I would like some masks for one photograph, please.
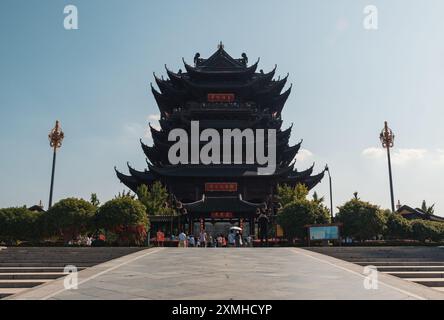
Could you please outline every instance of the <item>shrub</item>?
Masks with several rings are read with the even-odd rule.
[[[386,214],[386,218],[387,218],[385,235],[391,239],[408,239],[412,234],[412,227],[410,221],[398,214],[387,211]]]
[[[82,234],[94,230],[94,215],[96,211],[96,207],[89,202],[82,199],[72,198],[68,198],[59,201],[44,214],[44,222],[47,233],[53,235],[63,236],[65,242],[76,238]]]
[[[24,206],[19,208],[10,208],[0,209],[0,242],[4,242],[8,244],[15,244],[19,241],[37,241],[41,234],[41,213],[28,211]]]
[[[412,237],[420,241],[424,242],[427,240],[436,241],[436,242],[440,241],[444,239],[444,224],[440,222],[436,222],[423,220],[414,220],[411,222],[412,226]]]
[[[145,239],[147,234],[147,228],[149,225],[149,221],[146,212],[146,208],[140,201],[132,199],[131,197],[120,197],[106,202],[98,211],[96,219],[97,226],[113,233],[117,235],[119,244],[124,245],[141,245]]]
[[[306,199],[299,199],[288,204],[278,213],[277,220],[278,224],[283,228],[285,236],[289,241],[293,240],[295,238],[304,239],[306,236],[306,230],[305,226],[309,224],[322,224],[330,222],[330,215],[328,210],[321,204],[314,201],[310,201]]]
[[[366,240],[371,239],[383,234],[385,229],[386,218],[383,212],[378,206],[360,200],[359,198],[355,197],[344,204],[343,206],[339,207],[339,211],[336,217],[337,221],[343,223],[343,235],[354,238],[358,240]]]

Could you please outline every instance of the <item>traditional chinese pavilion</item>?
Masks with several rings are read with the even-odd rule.
[[[197,224],[202,227],[209,223],[213,224],[219,221],[229,221],[244,226],[251,234],[255,233],[258,215],[266,213],[272,222],[276,211],[275,194],[278,183],[294,186],[299,183],[305,184],[310,190],[317,185],[324,176],[324,171],[313,176],[313,166],[303,171],[295,169],[295,157],[300,149],[302,141],[290,147],[289,142],[292,127],[282,129],[281,113],[291,91],[291,86],[284,91],[288,77],[275,79],[276,68],[267,73],[257,69],[259,62],[249,65],[247,56],[244,52],[239,59],[232,58],[220,43],[217,51],[207,59],[201,58],[199,53],[195,54],[193,66],[184,62],[184,71],[173,72],[166,68],[167,79],[155,77],[158,89],[150,86],[160,111],[160,131],[150,126],[153,142],[152,146],[145,145],[141,140],[141,147],[147,159],[147,169],[139,172],[128,164],[129,176],[116,170],[118,179],[134,192],[143,184],[150,186],[154,181],[161,181],[173,197],[180,212],[179,224],[191,233]],[[183,128],[189,132],[191,121],[199,121],[200,130],[211,128],[221,131],[225,129],[277,129],[276,158],[276,171],[270,175],[257,175],[258,164],[184,164],[172,165],[168,158],[168,151],[173,142],[168,142],[168,133],[175,128]]]

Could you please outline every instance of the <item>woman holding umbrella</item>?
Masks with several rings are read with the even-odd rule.
[[[230,230],[230,232],[234,232],[234,245],[237,247],[241,247],[243,243],[242,242],[242,228],[238,227],[232,227]]]

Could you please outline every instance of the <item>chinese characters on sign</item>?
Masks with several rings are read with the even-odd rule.
[[[233,213],[231,212],[212,212],[211,214],[211,218],[216,219],[229,219],[233,218]]]
[[[205,186],[205,191],[208,192],[237,192],[238,188],[238,187],[237,183],[206,183]]]
[[[208,102],[227,102],[229,103],[234,102],[235,98],[235,95],[230,93],[209,93],[207,97]]]

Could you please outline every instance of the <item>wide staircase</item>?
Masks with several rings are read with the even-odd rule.
[[[10,295],[16,294],[28,289],[45,283],[61,277],[65,276],[64,270],[65,266],[72,265],[80,271],[95,265],[139,251],[144,248],[96,247],[45,247],[25,248],[13,247],[0,249],[0,299],[4,298]]]
[[[436,290],[444,292],[444,247],[311,247],[306,249],[327,255],[363,266],[375,266],[379,272],[385,273],[432,288]]]

